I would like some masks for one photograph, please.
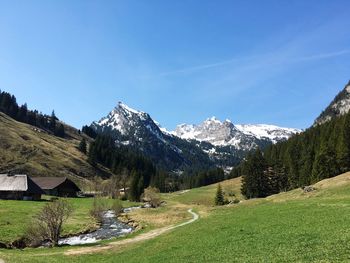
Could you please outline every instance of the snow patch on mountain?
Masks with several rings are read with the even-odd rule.
[[[251,125],[253,124],[237,124],[239,125],[235,125],[237,129],[247,135],[250,135],[254,136],[259,139],[266,138],[272,141],[273,143],[277,143],[277,142],[282,140],[286,140],[293,135],[301,132],[301,130],[293,128],[286,128],[273,125],[261,124]]]
[[[169,135],[174,135],[164,127],[158,122],[155,120],[153,120],[153,121],[163,133]]]
[[[291,128],[284,128],[273,125],[260,124],[256,125],[234,125],[231,121],[227,119],[223,122],[214,117],[210,117],[202,123],[198,125],[189,124],[184,124],[178,125],[176,129],[171,133],[183,139],[209,142],[215,146],[232,146],[238,149],[248,150],[256,147],[257,143],[256,140],[267,140],[275,143],[279,141],[288,139],[291,136],[300,132],[300,130]]]

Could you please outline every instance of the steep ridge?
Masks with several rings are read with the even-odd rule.
[[[343,115],[349,112],[350,108],[350,81],[349,81],[342,91],[340,91],[327,108],[321,113],[319,117],[317,117],[314,123],[314,127],[316,125],[322,124],[330,120],[335,117]]]
[[[87,161],[87,157],[76,148],[83,137],[78,132],[75,128],[65,125],[68,139],[65,139],[54,136],[39,128],[13,120],[12,118],[5,114],[0,112],[0,173],[6,173],[8,172],[29,174],[31,176],[67,176],[78,180],[82,180],[96,175],[108,178],[111,174],[109,170],[103,167],[95,168],[90,165]]]

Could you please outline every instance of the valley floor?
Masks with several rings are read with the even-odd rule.
[[[130,215],[144,220],[145,229],[124,238],[95,245],[46,249],[0,250],[0,258],[7,262],[188,262],[350,262],[350,228],[348,227],[350,218],[350,172],[337,177],[316,183],[314,192],[305,193],[299,189],[262,199],[243,201],[239,204],[222,207],[213,207],[212,202],[215,193],[216,185],[209,186],[182,192],[163,195],[168,205],[159,209],[140,209],[142,214]],[[131,242],[127,241],[158,229],[188,221],[191,217],[187,210],[191,208],[200,215],[199,220],[175,229],[171,229],[151,239],[147,239],[139,242]],[[224,190],[230,184],[237,196],[240,183],[239,178],[223,183]],[[73,253],[78,250],[95,252],[93,253]],[[96,249],[105,246],[109,249]]]

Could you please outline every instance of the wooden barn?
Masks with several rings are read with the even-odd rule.
[[[17,200],[41,200],[41,195],[46,193],[27,175],[16,175],[0,174],[0,199]]]
[[[79,191],[80,192],[81,191],[79,187],[72,181],[69,179],[65,177],[35,177],[31,179],[43,189],[46,194],[48,195],[64,197],[76,197]]]

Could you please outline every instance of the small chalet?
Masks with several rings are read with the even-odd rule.
[[[77,193],[81,191],[79,187],[72,181],[69,179],[65,177],[35,177],[31,179],[36,183],[36,184],[42,188],[47,195],[66,197],[76,197]]]
[[[27,175],[18,175],[0,174],[0,199],[19,200],[41,200],[41,195],[46,193]]]

